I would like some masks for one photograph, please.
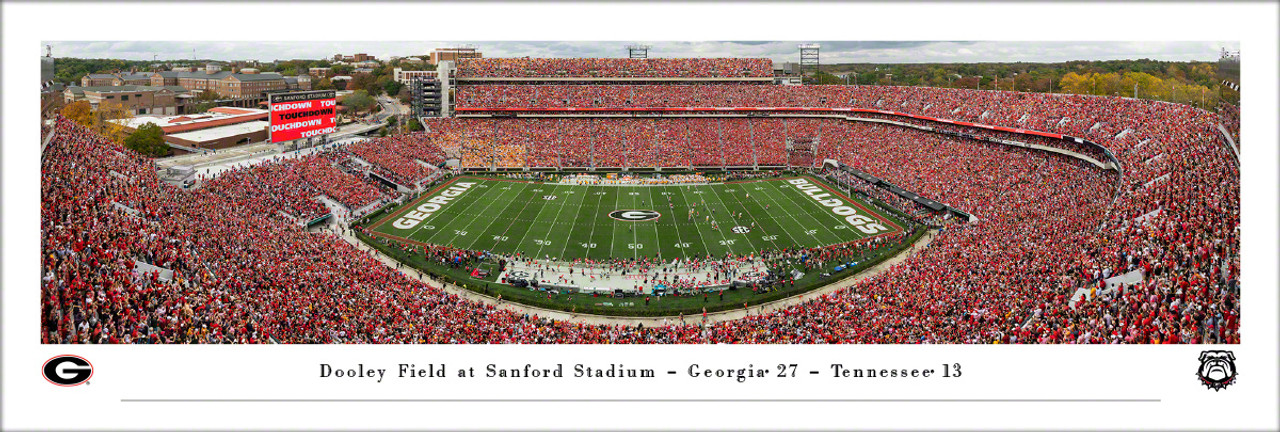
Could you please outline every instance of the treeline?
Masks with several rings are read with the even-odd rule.
[[[824,65],[822,71],[810,79],[811,83],[914,86],[1084,94],[1136,97],[1141,98],[1167,101],[1211,108],[1220,102],[1238,104],[1239,94],[1220,83],[1217,62],[1176,62],[1142,59],[1106,61],[1075,61],[1060,63],[969,63],[876,64],[864,63]]]
[[[109,73],[134,69],[141,71],[151,71],[150,65],[156,62],[146,61],[136,61],[116,59],[90,59],[68,58],[56,58],[54,62],[54,80],[59,83],[68,84],[74,83],[78,85],[82,77],[91,73]]]

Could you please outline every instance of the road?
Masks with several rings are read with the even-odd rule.
[[[377,114],[375,118],[377,123],[383,123],[388,117],[401,115],[409,113],[408,109],[401,104],[398,100],[389,96],[383,95],[376,98],[377,103],[382,107],[382,111]]]

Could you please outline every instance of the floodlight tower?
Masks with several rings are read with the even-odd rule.
[[[815,73],[820,71],[820,44],[812,43],[806,43],[797,45],[799,50],[800,58],[799,66],[802,72],[806,66],[813,66]]]
[[[628,50],[629,58],[634,59],[648,59],[648,52],[651,47],[650,45],[642,44],[632,44],[626,46],[627,50]]]

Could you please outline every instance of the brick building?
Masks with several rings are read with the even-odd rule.
[[[224,71],[213,72],[203,71],[194,72],[157,72],[150,76],[150,84],[154,86],[158,84],[180,86],[194,92],[212,91],[222,98],[250,98],[259,97],[265,91],[290,88],[282,75],[275,73],[235,73]],[[310,86],[309,78],[305,86]]]
[[[335,54],[332,59],[333,62],[355,62],[376,61],[376,57],[369,55],[366,53],[358,53],[353,55],[349,55]]]
[[[114,74],[87,74],[81,78],[81,87],[86,87],[109,86],[113,85],[113,81],[119,78]]]
[[[110,85],[118,86],[125,85],[132,85],[145,86],[150,85],[150,75],[147,73],[120,73],[115,75],[116,77]]]
[[[176,114],[177,110],[176,92],[172,89],[164,87],[141,86],[133,85],[123,85],[119,86],[103,86],[71,87],[64,90],[64,102],[68,103],[82,100],[87,102],[96,110],[101,104],[111,102],[118,103],[133,114]]]
[[[401,68],[393,68],[393,79],[398,82],[403,83],[407,83],[412,79],[417,78],[430,79],[434,79],[438,76],[436,71],[406,71]]]
[[[287,86],[283,76],[272,73],[270,74],[232,74],[220,80],[218,89],[216,90],[221,97],[239,99],[260,97],[264,92],[274,90],[285,90]]]
[[[150,75],[150,81],[149,85],[154,86],[179,86],[178,77],[183,72],[173,71],[162,71],[160,72],[155,72]]]
[[[452,48],[438,48],[432,51],[429,60],[432,65],[438,65],[440,61],[455,61],[465,58],[482,58],[482,53],[471,47],[456,47]]]
[[[301,75],[294,77],[286,77],[284,78],[287,89],[294,90],[312,90],[312,81],[310,76],[306,75]]]
[[[177,75],[177,85],[181,86],[190,90],[198,92],[207,91],[217,91],[217,83],[222,79],[231,75],[231,72],[213,72],[198,71],[194,72],[182,72]]]

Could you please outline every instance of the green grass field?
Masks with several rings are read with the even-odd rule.
[[[417,245],[439,245],[565,260],[649,257],[659,254],[665,259],[680,257],[722,256],[727,252],[743,255],[762,250],[833,245],[902,232],[902,223],[810,176],[798,176],[707,185],[655,186],[599,186],[563,185],[468,176],[459,176],[370,224],[374,236]],[[690,220],[690,209],[700,213]]]

